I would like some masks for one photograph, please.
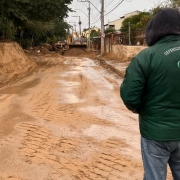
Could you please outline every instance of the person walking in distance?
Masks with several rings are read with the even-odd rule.
[[[180,14],[178,10],[173,8],[164,8],[156,13],[156,14],[148,23],[146,27],[146,42],[149,47],[144,49],[133,58],[126,70],[126,73],[123,81],[120,87],[120,95],[127,108],[133,112],[139,114],[139,125],[141,137],[141,148],[144,171],[144,180],[166,180],[167,172],[167,166],[169,165],[174,180],[180,180]]]

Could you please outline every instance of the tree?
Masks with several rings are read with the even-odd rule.
[[[169,6],[176,8],[180,7],[180,0],[168,0],[168,3],[166,3],[170,5]]]
[[[54,34],[57,38],[57,40],[65,40],[67,36],[69,34],[68,30],[69,32],[69,28],[71,28],[71,24],[70,26],[67,22],[62,21],[62,20],[58,18],[54,20],[55,25],[54,30]]]
[[[153,15],[148,12],[142,12],[137,15],[134,15],[125,19],[122,24],[122,26],[120,30],[122,31],[120,32],[125,32],[129,30],[129,21],[130,23],[132,32],[133,31],[144,28],[146,27],[147,23],[152,16]]]
[[[134,15],[125,19],[124,20],[122,23],[121,32],[125,32],[124,33],[126,37],[127,40],[128,38],[128,33],[130,27],[131,34],[130,37],[131,35],[131,42],[132,44],[136,44],[136,31],[142,29],[144,29],[146,26],[149,20],[150,18],[151,20],[152,14],[149,12],[142,12],[136,15]]]
[[[106,34],[112,32],[112,33],[116,31],[114,28],[110,27],[106,28],[108,29],[105,29],[104,33]]]
[[[35,34],[36,40],[37,42],[41,40],[45,40],[50,37],[59,36],[66,36],[66,27],[69,25],[63,21],[68,16],[68,12],[73,10],[67,7],[73,1],[71,0],[34,0],[3,0],[0,4],[0,32],[1,38],[10,39],[12,40],[15,39],[18,41],[20,34],[23,34],[23,39],[31,39],[33,34]]]
[[[90,37],[91,41],[93,37],[101,36],[100,35],[100,30],[96,31],[94,28],[92,31],[91,29]]]

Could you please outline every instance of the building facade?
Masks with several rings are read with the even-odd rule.
[[[115,20],[108,23],[106,27],[111,27],[115,29],[116,30],[117,30],[121,29],[122,23],[124,20],[125,19],[129,17],[135,15],[137,15],[141,12],[137,10],[132,12],[131,12],[124,15],[125,16],[120,17],[120,19]]]
[[[82,32],[82,36],[88,38],[89,38],[89,29],[87,29],[87,30]],[[98,32],[100,31],[100,29],[96,27],[92,27],[94,28],[90,28],[90,34],[92,30],[94,30]]]

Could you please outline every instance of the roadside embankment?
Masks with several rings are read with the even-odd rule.
[[[0,87],[1,87],[7,84],[11,84],[19,79],[23,77],[29,73],[37,66],[35,62],[30,58],[26,56],[23,50],[17,43],[13,42],[9,43],[3,43],[0,43]]]

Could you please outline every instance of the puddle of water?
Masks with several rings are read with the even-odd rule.
[[[39,84],[40,80],[41,79],[37,78],[33,80],[25,83],[23,83],[17,86],[13,86],[5,88],[1,90],[0,89],[0,94],[19,94],[21,93],[27,89],[34,87],[38,84]]]

